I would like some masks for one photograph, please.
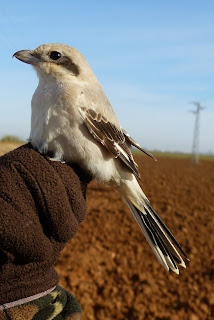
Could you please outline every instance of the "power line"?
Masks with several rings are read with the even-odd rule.
[[[202,106],[201,106],[200,102],[197,102],[195,101],[191,103],[196,106],[196,110],[192,111],[191,112],[196,115],[195,122],[194,133],[193,138],[192,155],[192,162],[196,164],[199,163],[199,141],[200,117],[200,111],[206,108]]]

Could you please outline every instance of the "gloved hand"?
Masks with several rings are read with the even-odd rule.
[[[84,218],[86,214],[86,188],[91,178],[87,173],[83,171],[76,165],[70,165],[50,160],[47,156],[44,156],[35,151],[29,143],[1,157],[0,158],[0,305],[31,296],[49,289],[57,285],[58,277],[53,267],[61,251],[67,242],[74,236],[77,231],[78,225]]]

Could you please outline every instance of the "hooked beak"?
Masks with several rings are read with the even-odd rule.
[[[40,61],[41,60],[33,55],[31,50],[23,50],[16,52],[13,56],[14,58],[14,56],[18,59],[28,64],[36,65],[36,63],[37,65]]]

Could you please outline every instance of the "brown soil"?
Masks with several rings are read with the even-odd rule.
[[[203,161],[198,165],[192,165],[188,159],[159,158],[157,163],[148,158],[137,156],[136,159],[139,165],[144,187],[144,191],[155,209],[166,223],[186,252],[191,261],[187,265],[186,269],[181,268],[179,276],[166,270],[160,265],[134,219],[118,193],[92,182],[89,186],[87,195],[88,209],[88,214],[86,219],[79,228],[78,234],[66,247],[62,253],[56,267],[61,279],[60,284],[75,295],[81,305],[83,311],[82,320],[96,319],[115,320],[125,319],[136,320],[169,320],[201,320],[214,318],[214,256],[213,252],[214,244],[214,162]]]

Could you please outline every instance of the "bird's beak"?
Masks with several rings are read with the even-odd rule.
[[[23,50],[16,52],[13,56],[14,58],[14,56],[18,59],[26,63],[34,65],[38,64],[40,61],[40,59],[34,56],[31,50]]]

